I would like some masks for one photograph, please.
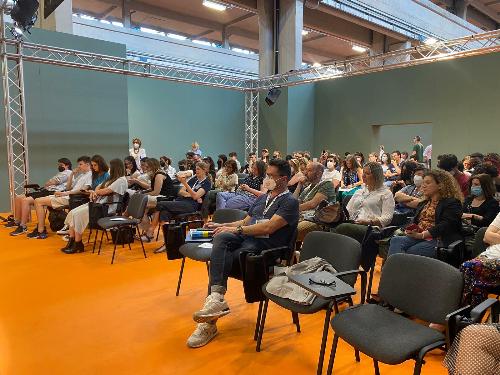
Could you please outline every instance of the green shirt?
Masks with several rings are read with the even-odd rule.
[[[314,198],[317,193],[323,194],[328,202],[335,202],[336,196],[335,190],[333,184],[331,180],[325,180],[313,186],[311,185],[307,186],[301,193],[299,197],[299,202],[302,203],[307,202]]]
[[[416,152],[417,161],[421,163],[425,162],[424,161],[423,155],[424,149],[423,145],[420,143],[418,143],[413,146],[413,151]]]

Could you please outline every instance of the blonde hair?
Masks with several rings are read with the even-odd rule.
[[[454,177],[450,173],[443,170],[434,169],[427,172],[423,177],[430,176],[435,180],[438,185],[438,189],[439,193],[441,199],[448,198],[454,198],[462,202],[463,202],[464,198],[458,183]]]

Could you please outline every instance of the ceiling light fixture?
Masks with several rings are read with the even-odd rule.
[[[212,43],[208,41],[200,40],[195,40],[197,39],[191,41],[193,42],[193,43],[202,45],[207,46],[212,46]]]
[[[322,66],[322,64],[317,62],[316,62],[311,65],[315,68],[323,67]]]
[[[438,40],[436,38],[430,37],[431,38],[427,38],[424,42],[424,44],[429,45],[431,45],[437,43]]]
[[[173,39],[180,40],[185,40],[188,38],[185,36],[181,35],[172,33],[168,33],[166,36]]]
[[[362,53],[367,51],[367,49],[363,47],[355,45],[353,45],[352,47],[352,51],[353,49],[354,51]]]
[[[208,0],[203,0],[203,5],[209,8],[219,11],[224,11],[228,8],[226,6],[220,3]]]

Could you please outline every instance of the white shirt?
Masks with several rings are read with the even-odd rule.
[[[66,182],[68,181],[69,177],[72,173],[72,171],[70,170],[65,170],[59,173],[50,179],[53,180],[56,182],[54,185],[50,185],[47,189],[49,191],[58,191],[58,192],[66,190]]]
[[[92,173],[93,172],[89,171],[85,173],[81,173],[75,176],[72,182],[72,186],[71,191],[74,192],[78,192],[81,190],[85,190],[92,185]]]
[[[142,159],[146,157],[146,153],[145,149],[141,148],[136,152],[133,147],[132,149],[129,149],[129,155],[131,156],[135,159],[138,170],[139,170],[142,172],[140,165],[141,158]]]
[[[484,252],[479,255],[481,256],[485,256],[491,259],[499,259],[500,257],[500,244],[495,244],[497,245],[490,245]],[[498,229],[500,229],[500,213],[499,213],[494,220],[490,225]]]
[[[433,144],[429,145],[424,149],[423,155],[425,160],[431,160],[432,158],[432,145]]]
[[[170,165],[165,170],[165,171],[167,174],[172,180],[176,178],[176,169]]]
[[[124,195],[128,187],[128,182],[125,176],[119,178],[108,186],[104,187],[113,190],[113,194],[111,195],[100,197],[97,201],[97,203],[106,203],[114,201],[117,201],[117,196],[121,196]],[[116,211],[116,204],[109,205],[108,213],[112,213]]]
[[[395,202],[391,191],[385,186],[373,191],[369,191],[365,184],[362,188],[355,192],[353,196],[348,203],[347,208],[351,220],[372,220],[379,219],[382,227],[389,225],[393,217],[395,206]]]
[[[341,176],[340,172],[335,169],[332,171],[325,169],[321,178],[320,182],[327,180],[329,180],[331,181],[335,179],[336,180],[341,181]]]

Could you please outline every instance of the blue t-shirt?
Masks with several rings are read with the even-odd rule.
[[[106,172],[92,180],[92,184],[91,186],[92,190],[94,190],[103,183],[108,180],[110,176],[108,172]]]
[[[209,179],[210,178],[206,178],[202,181],[199,181],[197,177],[195,176],[188,180],[187,184],[191,187],[192,190],[196,192],[200,189],[203,188],[205,192],[205,195],[201,199],[205,199],[206,193],[212,189],[212,184]],[[175,200],[182,201],[186,201],[192,203],[194,210],[194,211],[198,211],[201,207],[201,204],[194,200],[190,197],[179,197]]]
[[[299,201],[288,192],[287,193],[276,198],[268,198],[268,194],[262,195],[256,199],[247,214],[252,217],[252,224],[261,219],[271,219],[275,214],[283,218],[288,224],[278,230],[267,238],[259,238],[259,241],[264,244],[267,248],[286,246],[290,245],[291,238],[297,227],[299,219]],[[267,202],[267,211],[266,208],[266,200]]]

